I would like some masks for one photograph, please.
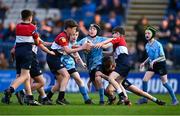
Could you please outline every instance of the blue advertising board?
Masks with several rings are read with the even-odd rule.
[[[0,70],[0,92],[1,92],[8,87],[9,87],[10,83],[15,79],[16,75],[16,71],[12,70]],[[164,88],[160,79],[159,76],[155,75],[148,83],[148,92],[153,93],[167,93],[167,90]],[[180,94],[180,73],[170,73],[172,74],[168,74],[168,76],[169,82],[175,92]],[[127,79],[135,85],[140,88],[142,87],[142,79],[144,75],[144,73],[130,73]],[[48,71],[47,71],[43,73],[43,77],[44,76],[46,82],[45,89],[49,89],[54,85],[55,81],[54,76]],[[67,86],[67,91],[70,92],[78,92],[79,90],[79,89],[75,81],[71,78]],[[86,86],[89,79],[89,76],[87,72],[80,72],[80,75],[82,79],[85,83]],[[106,87],[108,83],[107,81],[104,81],[104,86]],[[91,91],[93,92],[96,90],[92,87]],[[20,86],[18,89],[18,90],[23,88],[23,86]]]

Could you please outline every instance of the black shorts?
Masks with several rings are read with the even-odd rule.
[[[121,74],[119,75],[125,78],[127,77],[130,70],[130,68],[128,60],[128,55],[126,54],[122,54],[117,57],[119,58],[115,60],[116,64],[115,70],[114,71],[118,73],[119,74]]]
[[[57,74],[59,73],[57,71],[60,69],[64,68],[64,66],[60,59],[61,59],[61,57],[62,55],[55,56],[48,54],[47,53],[46,61],[47,59],[47,63],[52,73],[56,75]]]
[[[32,62],[31,66],[30,73],[31,78],[33,78],[42,74],[42,71],[39,64],[39,61],[38,61],[35,53],[33,53]],[[16,66],[17,74],[19,74],[21,73],[21,68],[18,66],[17,68]]]
[[[97,67],[90,71],[89,72],[90,79],[91,81],[95,81],[95,75],[97,71],[101,71],[102,73],[102,65],[98,65]]]
[[[75,68],[71,68],[73,69],[68,70],[68,72],[70,75],[74,73],[74,72],[78,72],[77,71]]]
[[[132,83],[131,83],[126,79],[124,79],[122,83],[122,86],[126,89],[132,85]]]
[[[148,70],[149,71],[155,72],[155,74],[158,74],[162,76],[167,74],[166,62],[164,61],[160,62],[156,62],[153,66],[153,69],[149,67]]]
[[[20,74],[19,70],[24,69],[28,69],[30,70],[32,63],[33,58],[32,45],[28,44],[27,45],[25,44],[17,44],[16,48],[15,49],[15,53],[16,65],[16,69],[19,74]]]

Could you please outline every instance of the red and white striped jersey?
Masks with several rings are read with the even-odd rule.
[[[30,23],[20,23],[16,25],[16,43],[34,43],[34,40],[38,38],[39,35],[38,35],[36,26]]]
[[[52,45],[51,48],[51,49],[58,50],[62,49],[63,46],[68,46],[69,41],[69,37],[67,36],[66,32],[61,32],[55,39],[55,40]]]
[[[114,58],[116,59],[119,57],[117,56],[123,53],[124,54],[128,54],[127,43],[126,45],[125,37],[117,37],[119,38],[115,38],[110,42],[113,44]]]

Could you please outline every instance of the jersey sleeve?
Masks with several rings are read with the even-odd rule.
[[[114,44],[118,43],[118,39],[120,38],[115,38],[111,40],[111,43]]]
[[[85,42],[85,38],[81,39],[81,40],[77,42],[77,45],[81,45],[82,46]]]
[[[64,46],[68,46],[68,42],[66,38],[64,37],[60,37],[57,42],[59,45]]]
[[[102,42],[108,39],[107,37],[102,37],[100,41],[101,42]]]
[[[37,32],[37,27],[35,25],[32,32],[33,39],[38,39],[39,35],[38,30]]]
[[[159,46],[159,51],[158,51],[160,56],[165,56],[165,54],[163,48],[161,44],[157,45]]]

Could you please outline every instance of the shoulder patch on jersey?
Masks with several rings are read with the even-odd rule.
[[[63,41],[61,42],[66,42],[66,38],[64,37],[59,38]]]

